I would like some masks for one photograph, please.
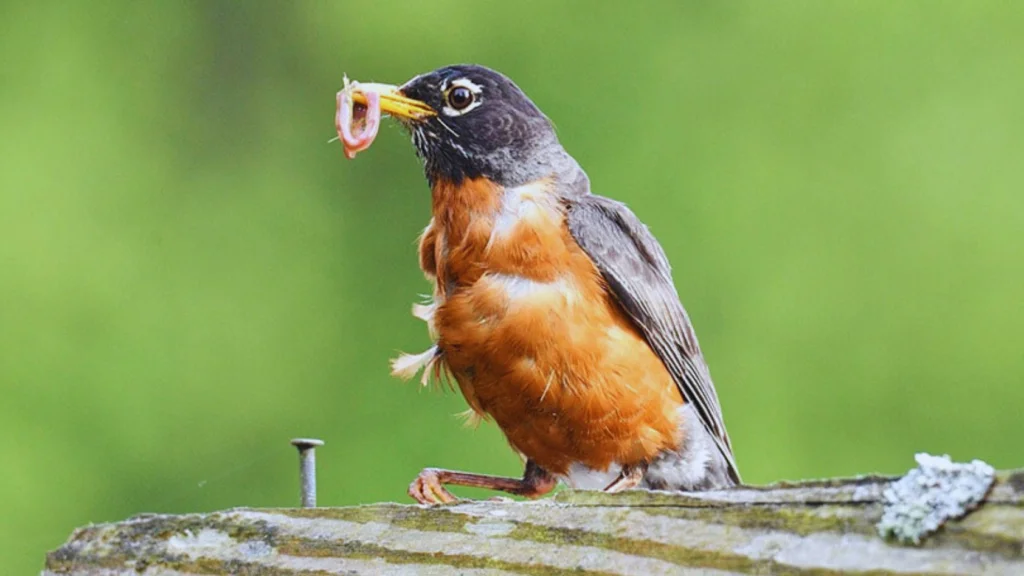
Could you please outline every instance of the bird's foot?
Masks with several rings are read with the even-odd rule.
[[[408,489],[408,495],[421,504],[448,504],[456,501],[457,499],[453,494],[444,487],[442,477],[445,471],[431,468],[428,468],[421,471],[414,481],[411,483]]]
[[[551,491],[557,484],[556,478],[530,461],[528,461],[522,479],[510,478],[431,468],[424,469],[409,486],[408,494],[420,504],[447,504],[459,500],[443,486],[452,485],[488,489],[531,498],[536,498]]]
[[[637,465],[624,467],[617,478],[604,489],[604,492],[611,493],[615,493],[636,488],[641,483],[646,472],[646,465]]]

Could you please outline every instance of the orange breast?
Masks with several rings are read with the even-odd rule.
[[[609,293],[597,269],[567,231],[563,209],[545,181],[504,191],[485,181],[470,181],[457,188],[440,186],[434,190],[434,216],[421,242],[421,266],[437,283],[432,321],[442,358],[474,412],[494,419],[515,449],[552,473],[563,474],[575,462],[602,471],[614,462],[625,465],[651,461],[661,450],[674,449],[680,444],[678,410],[683,402],[672,378]]]

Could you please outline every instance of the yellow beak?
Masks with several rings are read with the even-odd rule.
[[[437,115],[435,111],[424,102],[407,97],[400,92],[398,87],[393,85],[374,83],[357,83],[352,92],[352,101],[364,105],[368,104],[363,91],[374,91],[380,95],[380,107],[382,112],[401,119],[417,120]]]

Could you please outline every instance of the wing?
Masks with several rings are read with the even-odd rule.
[[[664,251],[642,222],[622,203],[596,195],[586,194],[569,199],[567,215],[569,229],[575,240],[597,266],[615,297],[638,327],[648,343],[663,362],[677,384],[685,401],[694,407],[705,429],[710,433],[728,464],[730,476],[739,484],[739,476],[716,392],[689,318],[680,301],[672,280],[670,266]]]

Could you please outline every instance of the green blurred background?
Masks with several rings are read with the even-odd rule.
[[[386,362],[400,350],[419,352],[429,340],[408,306],[429,288],[418,270],[414,242],[428,218],[428,191],[406,135],[389,124],[372,149],[347,163],[333,137],[334,96],[345,72],[354,79],[395,82],[448,63],[478,62],[512,76],[556,123],[564,144],[589,172],[595,192],[628,202],[663,242],[712,367],[745,481],[760,483],[789,478],[906,470],[918,450],[986,460],[1000,468],[1022,466],[1024,278],[1024,34],[1024,4],[1007,2],[652,2],[605,9],[595,3],[435,1],[423,5],[376,2],[5,3],[0,14],[0,162],[0,554],[6,573],[34,573],[75,526],[150,512],[194,512],[240,506],[289,506],[297,502],[296,458],[288,438],[305,434],[327,440],[319,454],[321,505],[407,500],[404,487],[424,465],[517,475],[520,465],[492,424],[469,431],[452,415],[465,407],[460,397],[393,380]]]

